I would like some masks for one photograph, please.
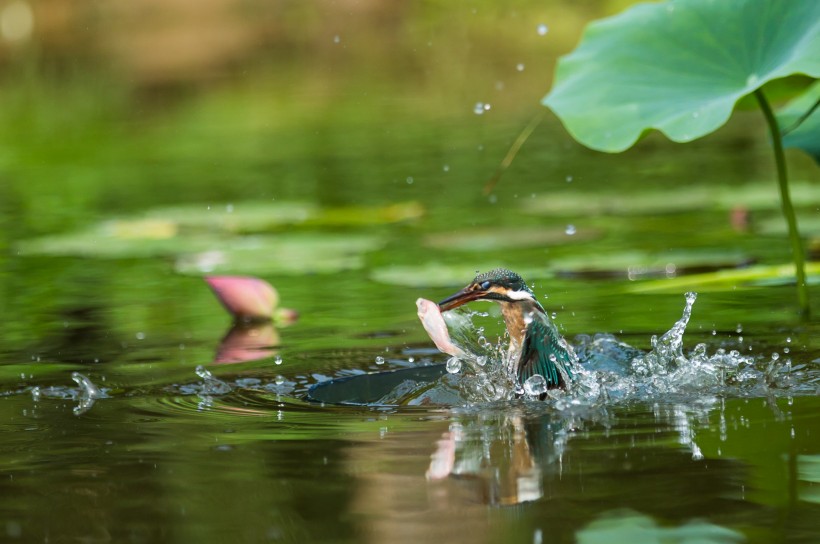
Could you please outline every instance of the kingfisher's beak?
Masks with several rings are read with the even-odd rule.
[[[438,303],[439,308],[442,312],[451,310],[470,302],[484,298],[488,291],[480,289],[477,284],[471,284],[466,287]]]

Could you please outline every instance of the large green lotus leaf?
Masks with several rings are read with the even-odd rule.
[[[756,90],[768,81],[797,73],[820,77],[820,2],[812,0],[681,0],[679,1],[636,5],[616,16],[591,23],[586,29],[580,44],[573,52],[559,60],[554,86],[542,102],[556,113],[572,136],[584,145],[600,151],[619,152],[629,148],[647,129],[658,129],[675,142],[687,142],[713,132],[727,121],[738,99]]]
[[[628,290],[633,292],[650,293],[658,292],[673,293],[679,293],[688,290],[694,290],[700,292],[709,292],[734,291],[738,289],[755,287],[794,284],[795,280],[794,264],[782,265],[761,265],[738,269],[722,270],[706,273],[660,280],[653,280],[631,284]],[[820,284],[820,262],[810,262],[806,264],[807,284]]]
[[[255,275],[280,274],[331,273],[364,267],[364,253],[383,247],[384,241],[381,237],[372,235],[314,234],[300,234],[238,237],[213,246],[207,251],[185,255],[178,259],[175,267],[178,273],[194,275],[211,274],[242,274]]]
[[[782,141],[785,147],[801,149],[813,157],[816,162],[820,163],[820,108],[816,108],[795,130],[789,132]],[[787,130],[815,105],[820,98],[820,81],[817,81],[797,98],[792,101],[777,113],[777,119],[781,130]]]
[[[417,265],[395,265],[378,268],[371,272],[371,279],[385,284],[409,287],[457,287],[464,286],[479,273],[505,265],[499,262],[491,263],[448,264],[433,262]],[[515,267],[516,271],[529,280],[550,277],[549,273],[543,268],[533,268],[523,269]]]
[[[502,250],[516,248],[537,247],[568,244],[596,239],[602,237],[602,230],[590,228],[576,229],[572,226],[562,228],[510,228],[480,229],[434,234],[425,238],[425,245],[437,249],[467,251],[483,251]]]

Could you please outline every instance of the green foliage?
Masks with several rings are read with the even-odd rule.
[[[816,162],[820,163],[820,109],[817,109],[817,104],[820,99],[820,82],[816,82],[801,95],[792,101],[778,113],[777,117],[779,126],[784,133],[783,143],[784,147],[801,149],[813,157]],[[803,117],[810,112],[809,117]],[[794,126],[799,122],[799,126]]]
[[[753,94],[769,127],[775,159],[783,213],[787,221],[794,264],[800,313],[805,317],[810,313],[803,250],[791,201],[780,127],[761,88],[768,81],[796,74],[820,77],[820,4],[813,0],[782,2],[771,0],[682,0],[674,2],[637,5],[614,17],[590,23],[577,50],[559,60],[554,88],[543,100],[560,118],[573,137],[590,148],[608,152],[620,152],[630,147],[648,130],[657,129],[676,142],[688,142],[715,131],[728,120],[738,100]],[[792,136],[791,145],[803,148],[816,146],[811,122]],[[813,93],[797,104],[810,110]]]
[[[796,0],[785,2],[762,0],[689,0],[637,5],[616,16],[590,23],[577,49],[559,61],[554,88],[542,101],[555,112],[575,139],[594,150],[620,152],[632,146],[645,131],[657,128],[675,142],[688,142],[715,131],[728,120],[737,101],[772,80],[799,73],[820,77],[820,4],[814,0]]]

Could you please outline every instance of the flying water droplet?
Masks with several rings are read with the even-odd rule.
[[[486,111],[490,109],[490,105],[482,102],[477,102],[473,108],[473,112],[477,115],[481,115]]]
[[[461,361],[457,357],[452,357],[447,361],[446,368],[447,372],[453,374],[460,372],[462,365]]]
[[[525,393],[530,396],[537,397],[547,392],[547,383],[545,378],[539,374],[535,374],[526,380],[523,385]]]
[[[548,32],[548,27],[546,24],[542,23],[536,26],[538,27],[536,28],[538,35],[543,36],[547,34]]]
[[[283,358],[279,355],[277,355],[274,360],[274,363],[277,365],[281,365],[283,362]]]
[[[573,224],[568,224],[565,229],[565,233],[570,236],[576,234],[576,228]]]
[[[525,64],[523,63],[518,63],[516,66],[516,70],[520,72],[525,70]]]
[[[385,361],[384,357],[380,356],[376,356],[375,360],[375,364],[380,365],[381,365],[385,363]]]

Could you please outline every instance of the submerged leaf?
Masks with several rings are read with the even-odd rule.
[[[555,112],[575,139],[594,150],[619,152],[631,147],[646,130],[657,129],[676,142],[687,142],[713,132],[728,120],[737,101],[771,80],[797,73],[820,77],[820,2],[812,0],[766,1],[760,0],[684,0],[635,5],[620,14],[589,24],[578,47],[558,62],[554,87],[542,102]]]

